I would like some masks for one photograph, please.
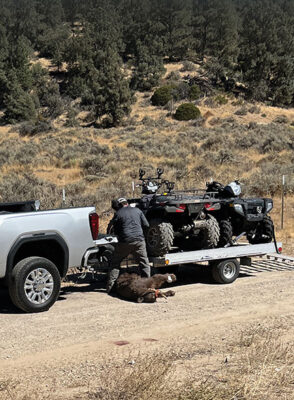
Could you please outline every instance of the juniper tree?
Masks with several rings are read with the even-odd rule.
[[[244,81],[248,84],[251,96],[258,100],[266,100],[268,98],[277,104],[289,104],[293,101],[294,85],[293,79],[294,63],[294,46],[293,23],[293,15],[289,15],[279,4],[271,0],[257,0],[253,3],[248,1],[244,14],[241,35],[242,39],[241,48],[239,59],[239,64],[243,74]]]
[[[193,16],[193,26],[194,48],[202,60],[206,56],[212,56],[223,68],[231,69],[235,66],[238,54],[238,17],[232,0],[194,0]]]
[[[192,0],[158,0],[157,4],[160,21],[164,27],[165,49],[166,55],[169,56],[170,60],[176,60],[183,59],[191,46],[191,40],[192,6]]]
[[[7,92],[4,96],[5,118],[9,123],[14,123],[19,121],[35,119],[36,115],[36,110],[34,102],[30,94],[23,89],[21,85],[18,81],[17,75],[13,69],[8,74],[8,82],[7,86],[8,88]]]

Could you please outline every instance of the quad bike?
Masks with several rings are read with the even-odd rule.
[[[219,204],[213,203],[211,207],[207,207],[209,214],[216,218],[220,227],[220,235],[219,246],[221,247],[232,244],[232,236],[246,235],[247,239],[251,244],[268,243],[272,241],[274,234],[274,225],[269,215],[266,215],[273,209],[273,200],[268,198],[240,198],[241,192],[241,187],[239,182],[235,181],[225,186],[218,182],[213,181],[207,184],[206,192],[211,198],[219,200]]]
[[[137,185],[142,187],[142,197],[128,200],[129,204],[140,208],[144,213],[150,225],[145,232],[147,251],[150,256],[161,256],[167,253],[174,246],[184,250],[192,250],[216,247],[220,239],[220,228],[214,216],[206,210],[207,205],[219,201],[210,198],[204,191],[198,190],[193,193],[190,191],[174,191],[174,182],[160,180],[164,170],[157,168],[157,177],[153,178],[144,178],[145,171],[139,170],[139,179],[141,183]],[[165,191],[159,195],[158,190],[165,185]],[[111,222],[108,228],[108,233],[111,233]]]

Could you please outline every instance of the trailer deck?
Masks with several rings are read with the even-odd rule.
[[[203,250],[179,252],[172,252],[160,257],[149,257],[154,267],[162,267],[197,263],[238,258],[241,262],[244,261],[246,262],[249,258],[254,257],[267,255],[276,252],[275,242],[270,243],[252,245],[250,244],[241,244],[235,245],[225,248],[219,248]],[[278,249],[282,249],[282,243],[277,243]]]

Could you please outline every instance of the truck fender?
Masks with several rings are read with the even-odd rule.
[[[69,261],[69,252],[67,244],[59,234],[55,233],[40,233],[22,237],[20,237],[16,240],[11,248],[7,257],[6,280],[9,278],[14,267],[21,259],[32,256],[38,256],[46,258],[53,262],[58,269],[61,277],[64,277],[67,273]]]

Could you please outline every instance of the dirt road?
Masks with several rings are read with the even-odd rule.
[[[194,269],[187,268],[180,273],[180,280],[175,286],[176,296],[165,302],[162,298],[155,304],[136,304],[107,296],[103,288],[104,283],[97,282],[86,284],[66,284],[63,288],[59,301],[47,312],[39,314],[21,314],[12,306],[4,289],[0,293],[0,383],[12,379],[23,393],[37,389],[40,396],[54,386],[54,398],[64,397],[64,390],[80,391],[89,384],[103,364],[115,359],[125,359],[128,363],[140,352],[157,352],[160,347],[179,346],[190,341],[197,341],[199,349],[205,352],[220,343],[238,336],[242,330],[250,324],[256,324],[277,318],[284,319],[293,329],[294,313],[294,270],[266,271],[260,273],[242,274],[232,285],[216,285]]]

